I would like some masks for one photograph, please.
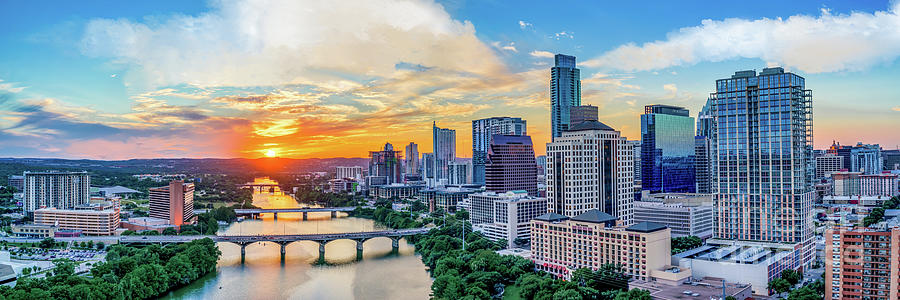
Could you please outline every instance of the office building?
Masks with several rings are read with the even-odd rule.
[[[473,160],[464,159],[458,159],[454,161],[449,163],[448,170],[448,179],[447,183],[451,185],[470,184],[473,182]]]
[[[20,176],[12,175],[8,177],[8,186],[15,188],[19,192],[23,191],[24,183],[24,176]]]
[[[844,161],[843,166],[852,172],[861,172],[867,174],[877,174],[882,172],[884,165],[884,160],[881,151],[881,147],[877,144],[863,144],[860,142],[853,146],[842,145],[834,140],[832,146],[825,152],[842,157]]]
[[[681,267],[690,268],[694,278],[712,277],[731,282],[748,285],[752,287],[753,294],[766,296],[770,295],[768,288],[768,282],[780,277],[783,270],[799,270],[803,264],[802,258],[805,251],[799,244],[767,243],[761,242],[731,241],[716,243],[722,241],[707,240],[707,244],[694,249],[688,250],[671,256],[672,263]]]
[[[880,207],[887,200],[894,196],[900,195],[898,191],[898,175],[889,173],[867,175],[860,172],[832,172],[831,195],[825,195],[822,199],[824,204],[853,204],[871,207]]]
[[[825,231],[825,261],[825,299],[900,299],[898,288],[900,284],[900,261],[897,256],[900,251],[900,228],[894,227],[879,228],[843,227],[837,226]]]
[[[24,172],[23,177],[24,211],[29,214],[38,209],[45,208],[71,209],[78,205],[87,204],[90,200],[90,177],[87,172],[64,172],[51,171],[47,172]]]
[[[411,141],[405,148],[405,167],[404,174],[420,174],[419,154],[418,149],[418,145]]]
[[[435,160],[434,153],[422,153],[422,168],[423,178],[429,186],[433,186],[435,171]]]
[[[696,130],[696,135],[694,139],[695,156],[695,184],[697,193],[709,194],[714,192],[713,176],[715,173],[711,148],[711,137],[714,131],[714,119],[710,111],[710,104],[706,103],[698,114]]]
[[[441,185],[445,184],[449,174],[449,163],[456,159],[456,134],[455,130],[436,127],[436,121],[433,125],[433,148],[434,154],[433,185]]]
[[[153,188],[149,188],[149,217],[165,220],[171,225],[178,226],[185,224],[191,224],[195,221],[193,200],[195,187],[193,183],[186,183],[179,180],[175,180],[170,182],[168,186]]]
[[[359,166],[336,166],[336,172],[335,179],[343,179],[348,178],[358,180],[363,180],[363,167]]]
[[[396,199],[407,200],[416,198],[421,190],[425,189],[424,185],[394,183],[389,185],[381,185],[371,186],[369,190],[371,196],[383,199]]]
[[[592,209],[596,209],[614,216],[626,224],[631,224],[632,201],[634,201],[633,160],[633,150],[619,132],[603,123],[589,121],[572,126],[553,142],[547,144],[547,170],[545,175],[547,184],[548,212],[574,217]]]
[[[487,155],[486,166],[485,187],[487,191],[501,193],[511,191],[525,190],[530,196],[538,196],[537,181],[537,173],[538,169],[535,158],[531,137],[526,136],[494,135]]]
[[[512,248],[516,239],[530,240],[530,221],[535,218],[546,213],[547,207],[546,199],[530,196],[526,191],[510,191],[502,193],[489,192],[475,193],[468,196],[469,215],[474,230],[483,233],[485,237],[493,241],[507,240],[507,248]]]
[[[581,105],[581,90],[580,69],[576,68],[576,58],[573,56],[558,54],[555,57],[555,66],[551,68],[550,96],[551,102],[551,121],[552,139],[554,142],[556,138],[562,136],[562,133],[569,128],[571,115],[570,108]]]
[[[630,144],[633,150],[633,170],[634,168],[633,176],[635,185],[642,185],[641,162],[641,140],[631,140],[626,143]]]
[[[820,156],[815,157],[816,163],[816,179],[821,179],[831,177],[831,173],[838,172],[844,169],[844,164],[843,166],[844,159],[836,154],[831,153],[827,153]]]
[[[10,228],[14,237],[27,238],[50,238],[54,237],[57,230],[55,226],[51,225],[39,224],[17,224],[13,223],[15,224],[10,224]]]
[[[536,156],[535,160],[538,167],[538,175],[543,175],[545,174],[546,166],[546,155],[539,155],[541,156]],[[539,182],[539,184],[543,183],[544,182]]]
[[[581,105],[569,107],[570,116],[569,121],[571,125],[589,121],[599,121],[599,112],[597,106],[589,105]]]
[[[897,149],[893,150],[886,150],[882,151],[882,154],[884,163],[883,170],[888,171],[896,170],[900,170],[900,150]]]
[[[458,205],[461,202],[469,195],[483,190],[468,188],[451,187],[447,188],[425,189],[419,190],[418,197],[419,201],[426,205],[431,213],[438,209],[453,213],[457,211]]]
[[[473,176],[473,183],[480,184],[485,184],[485,166],[487,159],[487,155],[494,135],[507,135],[522,136],[527,135],[526,127],[526,121],[520,118],[504,117],[493,117],[491,118],[481,119],[472,121],[472,127],[473,167],[474,171]]]
[[[641,159],[642,189],[647,190],[651,193],[695,193],[694,128],[694,119],[689,116],[689,110],[680,107],[665,105],[647,105],[641,117]]]
[[[812,146],[812,91],[805,88],[805,79],[778,67],[763,69],[759,75],[753,70],[736,72],[732,77],[716,81],[716,92],[711,94],[707,104],[715,121],[711,136],[710,149],[714,158],[714,237],[720,239],[780,243],[794,245],[799,244],[802,249],[801,264],[808,267],[814,256],[811,207],[815,198],[814,161]]]
[[[370,151],[369,156],[370,160],[369,165],[369,171],[368,176],[379,177],[384,177],[385,179],[384,184],[402,183],[402,168],[401,170],[402,153],[394,150],[392,144],[386,143],[382,151]]]
[[[634,210],[633,217],[635,223],[646,222],[661,224],[670,228],[672,237],[679,237],[694,236],[704,239],[710,238],[713,232],[712,211],[712,206],[708,205],[684,203],[671,203],[640,201],[634,202]]]
[[[108,236],[114,235],[120,224],[120,213],[118,205],[106,205],[108,206],[88,207],[80,207],[76,209],[61,209],[49,208],[39,209],[34,211],[34,224],[52,225],[59,229],[80,231],[83,235]]]
[[[531,243],[532,259],[537,270],[544,271],[558,278],[569,279],[572,273],[579,268],[599,269],[603,264],[615,264],[621,266],[625,274],[636,280],[650,281],[654,272],[664,271],[670,265],[671,251],[670,230],[662,225],[650,223],[640,223],[629,227],[615,226],[616,218],[594,209],[571,218],[551,212],[531,220]]]

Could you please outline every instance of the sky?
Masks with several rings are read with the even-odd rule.
[[[900,2],[890,1],[436,1],[360,0],[332,1],[0,1],[0,157],[46,157],[95,159],[245,157],[277,156],[295,158],[362,157],[390,142],[398,149],[414,141],[422,153],[431,151],[431,124],[457,130],[457,156],[471,157],[471,120],[496,116],[524,117],[538,154],[543,154],[550,135],[549,74],[555,52],[577,56],[582,75],[583,103],[599,106],[600,119],[632,140],[640,138],[640,115],[645,104],[684,105],[694,117],[715,88],[715,80],[729,77],[736,71],[781,66],[804,77],[813,94],[814,147],[822,149],[837,141],[843,144],[876,143],[889,150],[900,146],[900,67]]]

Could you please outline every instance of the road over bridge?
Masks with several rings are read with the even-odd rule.
[[[413,229],[405,229],[377,231],[342,233],[286,235],[238,235],[216,236],[122,236],[118,238],[119,243],[128,244],[154,244],[183,243],[204,238],[210,238],[216,242],[225,242],[237,244],[241,247],[242,261],[246,253],[246,246],[258,242],[272,242],[280,245],[282,258],[284,258],[286,246],[291,243],[301,241],[313,241],[319,244],[319,250],[320,258],[324,258],[325,250],[325,245],[329,242],[342,239],[353,240],[357,242],[357,257],[361,256],[364,242],[373,238],[386,237],[391,239],[393,251],[399,249],[399,240],[404,237],[427,233],[431,228],[417,228]]]
[[[278,213],[303,213],[303,220],[308,220],[308,213],[313,212],[330,212],[332,218],[336,217],[337,212],[352,212],[357,207],[335,207],[319,208],[305,207],[303,208],[272,208],[266,209],[262,208],[258,209],[234,209],[236,215],[257,215],[265,213],[272,213],[276,220]],[[209,210],[203,209],[198,209],[193,212],[200,214],[205,213]]]

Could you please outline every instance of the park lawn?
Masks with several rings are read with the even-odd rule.
[[[519,291],[520,289],[521,288],[514,284],[513,285],[509,285],[505,286],[505,291],[503,295],[503,300],[523,300],[519,295]]]

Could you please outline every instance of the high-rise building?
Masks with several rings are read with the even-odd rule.
[[[882,154],[884,162],[883,170],[889,171],[896,170],[900,170],[900,150],[895,149],[893,150],[883,150]]]
[[[672,237],[678,237],[695,236],[704,239],[708,238],[712,236],[712,207],[708,205],[685,203],[669,203],[642,201],[638,201],[634,203],[634,213],[633,215],[635,223],[646,222],[650,222],[668,226],[672,231]]]
[[[597,106],[589,105],[581,105],[579,106],[574,106],[570,107],[570,125],[578,124],[579,123],[589,121],[599,121],[599,114]]]
[[[671,230],[663,225],[645,222],[628,227],[616,225],[616,218],[595,209],[570,218],[559,214],[549,213],[531,220],[531,243],[532,259],[535,263],[535,268],[561,278],[570,279],[573,272],[580,268],[598,269],[605,264],[613,264],[622,266],[624,273],[634,279],[644,281],[657,281],[656,275],[663,275],[666,268],[671,266]]]
[[[194,208],[193,201],[195,188],[193,183],[186,183],[180,180],[175,180],[170,182],[168,186],[153,188],[149,188],[149,217],[168,220],[168,224],[178,226],[185,224],[191,224],[194,220]]]
[[[551,68],[551,80],[550,84],[551,104],[551,120],[552,140],[561,136],[564,131],[568,129],[570,125],[570,107],[581,105],[581,90],[580,69],[576,68],[576,58],[573,56],[558,54],[555,57],[555,66]]]
[[[486,166],[485,187],[487,191],[500,193],[520,190],[525,191],[531,196],[538,196],[537,183],[537,173],[538,169],[530,136],[494,135],[487,156]]]
[[[709,194],[714,192],[713,180],[712,177],[714,173],[713,164],[714,159],[710,150],[710,138],[713,133],[713,119],[709,110],[709,104],[706,104],[698,114],[696,130],[696,135],[694,141],[695,160],[694,164],[695,170],[695,184],[697,193]]]
[[[593,209],[597,209],[613,216],[626,224],[631,224],[632,204],[634,200],[633,161],[633,150],[618,131],[600,122],[588,121],[573,126],[554,141],[547,144],[547,167],[546,174],[548,206],[549,212],[573,217]]]
[[[900,264],[898,264],[898,252],[900,252],[900,228],[895,227],[875,228],[834,227],[825,231],[824,255],[825,259],[825,299],[900,299],[898,288],[900,284]]]
[[[832,153],[827,153],[820,156],[815,157],[816,165],[816,179],[822,179],[828,177],[830,177],[832,173],[841,171],[844,167],[843,163],[844,161],[842,157]]]
[[[827,153],[837,155],[843,158],[843,167],[853,172],[862,172],[866,174],[878,174],[883,170],[884,162],[881,151],[881,147],[877,144],[863,144],[860,142],[853,146],[845,146],[833,141],[832,146],[826,150]]]
[[[473,230],[481,232],[490,240],[497,241],[502,239],[507,241],[507,247],[513,247],[516,238],[530,240],[530,221],[535,218],[546,213],[547,208],[546,199],[531,196],[523,191],[512,191],[504,193],[485,192],[468,195],[468,202],[470,219],[473,226]]]
[[[681,107],[665,105],[647,105],[641,117],[641,159],[642,189],[647,190],[651,193],[695,193],[694,128],[694,119],[689,116],[689,111]]]
[[[387,180],[383,181],[388,185],[396,183],[402,183],[402,174],[401,167],[402,155],[399,151],[394,151],[392,144],[386,143],[382,151],[370,151],[369,154],[370,158],[369,167],[369,177],[383,177]]]
[[[435,160],[434,153],[422,153],[422,162],[423,178],[426,182],[428,186],[434,186],[433,181],[434,183],[435,167]]]
[[[777,67],[764,69],[759,75],[753,70],[736,72],[732,77],[716,81],[716,92],[711,94],[707,104],[714,120],[711,146],[714,168],[713,178],[715,186],[714,203],[714,237],[720,239],[778,243],[800,245],[802,256],[799,260],[801,267],[811,264],[814,255],[811,207],[815,198],[814,179],[814,162],[812,146],[812,91],[805,88],[805,78]]]
[[[350,178],[354,179],[359,180],[363,179],[363,168],[360,166],[336,166],[335,179],[339,179]]]
[[[449,163],[448,170],[448,180],[447,184],[454,185],[463,185],[472,183],[473,167],[471,160],[466,160],[458,159]]]
[[[520,118],[504,117],[493,117],[472,121],[472,130],[473,164],[474,173],[473,174],[473,183],[478,184],[485,184],[485,164],[487,159],[487,155],[494,135],[511,135],[520,136],[527,135],[526,127],[526,121]]]
[[[87,172],[59,172],[55,171],[43,172],[26,172],[23,173],[24,211],[28,214],[33,213],[36,209],[44,208],[71,209],[78,205],[87,204],[90,200],[90,177]]]
[[[20,176],[12,175],[8,177],[8,185],[11,187],[15,188],[17,191],[22,192],[24,187],[24,176]]]
[[[450,163],[456,159],[456,134],[455,130],[436,127],[436,121],[433,125],[433,140],[434,162],[434,173],[432,177],[435,185],[440,185],[446,182],[449,172],[448,168]]]
[[[420,168],[419,159],[418,146],[414,142],[410,142],[405,149],[405,174],[420,174]]]
[[[831,174],[832,179],[832,195],[846,197],[873,196],[882,196],[886,199],[898,195],[898,175],[889,173],[876,174],[868,175],[861,172],[845,172],[835,172]]]

